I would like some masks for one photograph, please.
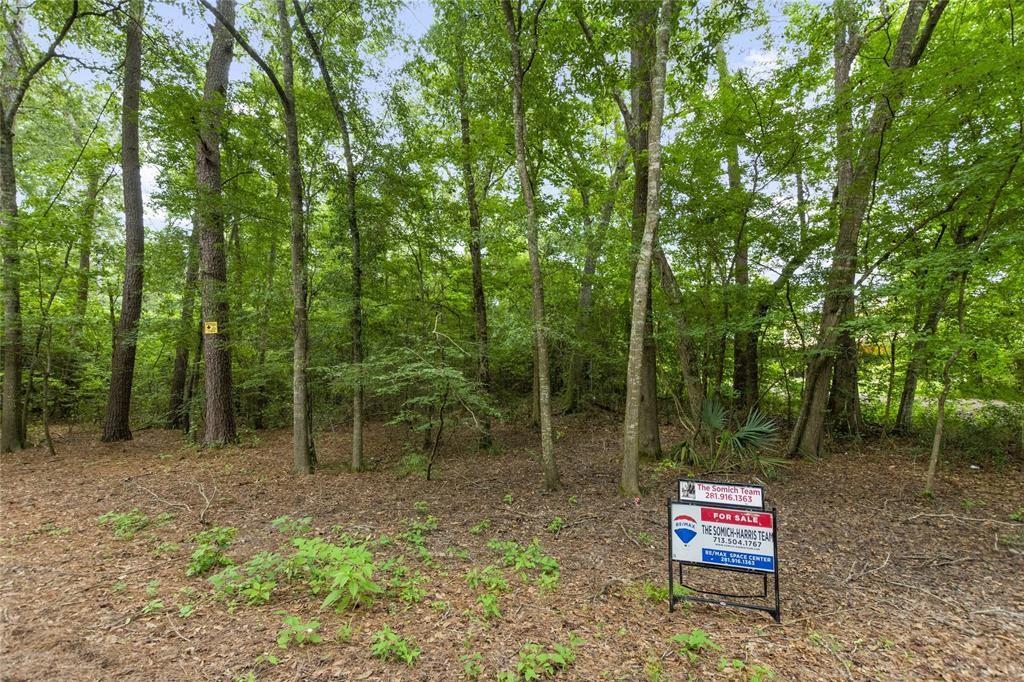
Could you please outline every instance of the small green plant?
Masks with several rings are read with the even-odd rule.
[[[1024,522],[1024,507],[1020,507],[1016,512],[1009,514],[1009,520],[1016,522]]]
[[[427,592],[423,585],[429,578],[419,573],[415,573],[411,575],[403,575],[392,579],[392,586],[397,592],[399,600],[408,603],[419,603],[426,597]]]
[[[180,547],[177,543],[163,541],[163,542],[158,543],[153,551],[156,556],[162,556],[173,553],[178,551]]]
[[[641,581],[643,582],[633,584],[628,588],[627,592],[638,599],[649,602],[655,605],[661,605],[668,601],[668,588],[650,581]],[[682,585],[674,584],[674,591],[676,598],[692,594],[692,591]]]
[[[570,495],[568,499],[568,503],[572,505],[577,505],[578,503],[578,497],[575,495]]]
[[[502,614],[498,603],[498,595],[489,592],[478,595],[476,602],[480,605],[482,613],[485,619],[500,619]]]
[[[136,508],[124,513],[111,511],[101,515],[98,519],[99,525],[110,525],[113,529],[115,537],[126,540],[133,538],[135,534],[150,525],[151,521],[149,517]]]
[[[127,589],[127,583],[121,580],[119,580],[114,582],[111,586],[111,590],[116,593],[122,592]]]
[[[178,614],[180,618],[187,618],[195,612],[196,608],[195,604],[187,603],[180,606]]]
[[[281,629],[278,634],[277,641],[279,648],[286,649],[293,643],[301,647],[307,644],[318,644],[323,640],[318,633],[321,624],[317,619],[306,622],[301,621],[297,616],[289,615],[284,618]]]
[[[502,498],[503,504],[510,506],[514,503],[514,497],[512,493],[508,493]]]
[[[147,595],[153,597],[157,596],[158,590],[161,582],[159,579],[155,579],[148,582],[145,590]]]
[[[703,652],[713,650],[721,650],[720,646],[711,640],[706,632],[699,628],[695,628],[688,633],[675,635],[670,641],[675,644],[679,645],[678,652],[680,656],[685,656],[690,662],[694,662]]]
[[[636,534],[635,538],[641,545],[645,545],[649,546],[653,543],[653,539],[649,532],[641,531]]]
[[[422,501],[416,501],[413,506],[414,510],[421,516],[428,516],[428,506],[426,502]]]
[[[372,655],[385,661],[397,661],[412,666],[421,653],[420,649],[416,647],[414,643],[403,638],[386,625],[374,633],[371,648]]]
[[[470,534],[477,535],[481,534],[487,530],[491,527],[491,521],[486,519],[470,527],[469,532]]]
[[[535,643],[527,643],[520,650],[516,668],[516,672],[519,678],[528,681],[554,677],[557,673],[569,667],[576,660],[576,649],[583,641],[575,636],[571,636],[568,646],[558,643],[546,649]]]
[[[312,519],[310,516],[298,518],[288,515],[284,515],[271,520],[271,525],[278,531],[290,537],[305,535],[310,532]]]
[[[395,470],[396,478],[403,479],[413,475],[426,476],[426,472],[429,461],[427,457],[423,454],[418,452],[411,452],[402,457]]]
[[[775,678],[775,673],[768,667],[762,664],[755,663],[749,664],[740,659],[734,658],[730,659],[722,657],[719,662],[717,667],[719,672],[723,672],[727,670],[737,671],[743,674],[748,682],[765,682]]]
[[[479,679],[483,672],[482,664],[483,656],[477,651],[472,653],[463,655],[459,658],[463,665],[463,674],[466,679],[473,680]]]
[[[248,605],[257,605],[269,603],[273,591],[277,584],[275,581],[260,581],[256,579],[250,579],[242,585],[238,591],[239,595],[244,598]]]
[[[559,516],[555,516],[551,522],[547,526],[547,531],[556,534],[560,531],[565,528],[565,521]]]
[[[499,569],[491,564],[481,569],[472,569],[466,572],[465,579],[468,585],[473,589],[477,589],[482,588],[489,592],[500,592],[508,590],[508,582],[502,575]]]
[[[289,578],[305,580],[314,596],[326,592],[322,607],[332,606],[339,611],[370,603],[375,595],[383,591],[381,587],[373,581],[373,575],[377,567],[370,552],[364,543],[342,547],[325,541],[320,538],[298,538],[292,539],[297,550],[288,561],[285,569]]]
[[[666,679],[664,669],[660,659],[654,656],[649,656],[645,662],[645,673],[649,682],[662,682]]]
[[[142,609],[142,614],[148,615],[155,612],[161,611],[164,609],[164,605],[162,601],[158,599],[153,599],[145,604]]]
[[[335,632],[335,640],[339,643],[348,643],[351,639],[353,633],[353,629],[351,623],[346,623],[339,626],[338,627]]]
[[[560,570],[557,560],[552,556],[545,554],[539,541],[535,537],[528,546],[524,547],[513,541],[503,541],[493,538],[488,544],[489,548],[502,554],[502,563],[507,567],[513,568],[525,578],[528,577],[529,571],[537,571],[536,583],[544,589],[550,590],[557,586],[560,575]]]
[[[191,556],[186,572],[188,576],[202,575],[217,567],[230,565],[233,561],[224,554],[224,550],[228,547],[233,540],[237,531],[232,527],[214,527],[196,534],[191,540],[196,544],[196,548]]]

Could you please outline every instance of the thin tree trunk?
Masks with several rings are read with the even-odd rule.
[[[960,286],[957,310],[958,332],[960,337],[955,349],[943,366],[942,380],[943,386],[938,399],[936,424],[932,447],[926,479],[924,493],[929,496],[933,495],[935,478],[942,441],[945,417],[945,406],[951,387],[951,379],[950,372],[962,350],[964,328],[965,296],[967,277],[967,269],[960,271]]]
[[[341,134],[346,168],[346,214],[351,244],[352,294],[352,309],[350,321],[352,340],[352,362],[356,370],[356,384],[353,394],[353,421],[351,471],[360,471],[363,467],[363,413],[364,391],[362,376],[364,353],[362,299],[362,270],[361,237],[358,223],[356,201],[357,176],[353,155],[349,127],[346,114],[323,55],[322,47],[310,28],[299,0],[292,0],[296,15],[319,68]]]
[[[203,321],[216,323],[216,331],[204,329],[203,340],[204,372],[204,427],[202,441],[203,446],[217,446],[237,440],[233,400],[233,388],[229,331],[229,304],[227,294],[227,264],[225,238],[220,145],[221,128],[233,51],[233,38],[224,26],[215,21],[211,26],[212,40],[206,72],[195,159],[198,196],[197,216],[199,225],[200,279]],[[234,22],[235,0],[218,0],[218,10],[230,22]]]
[[[639,477],[639,459],[641,454],[640,405],[642,392],[641,377],[646,320],[648,312],[651,266],[660,208],[659,198],[661,167],[661,133],[665,95],[666,66],[673,13],[672,0],[663,0],[659,14],[656,42],[656,53],[651,81],[652,98],[647,159],[648,163],[648,185],[645,223],[639,250],[634,280],[628,363],[626,381],[626,401],[623,443],[623,463],[620,487],[623,494],[630,497],[640,496]]]
[[[44,437],[50,457],[56,456],[54,444],[50,428],[50,380],[52,368],[52,326],[47,320],[46,327],[46,363],[42,383],[42,418],[44,433]]]
[[[82,325],[85,320],[89,295],[89,287],[91,276],[91,261],[92,247],[95,236],[95,225],[101,177],[101,172],[97,169],[89,173],[87,178],[86,195],[86,200],[82,208],[83,229],[79,251],[79,261],[77,273],[76,294],[74,313],[76,324]]]
[[[260,380],[256,392],[253,419],[253,425],[255,429],[262,429],[266,427],[266,411],[269,400],[268,388],[265,376],[270,316],[270,304],[272,296],[274,272],[277,254],[277,241],[272,239],[269,251],[265,286],[260,315],[260,325],[257,338],[257,364]]]
[[[621,155],[609,178],[605,199],[601,207],[596,225],[592,225],[589,207],[589,194],[585,188],[580,189],[584,213],[584,220],[588,236],[587,248],[581,275],[575,330],[577,341],[585,337],[593,307],[593,289],[598,258],[610,225],[620,184],[629,158],[628,152]],[[589,359],[581,352],[573,353],[566,389],[566,412],[575,412],[579,406],[581,389],[584,377],[584,368]]]
[[[167,429],[186,429],[187,412],[189,407],[185,394],[189,363],[189,354],[195,331],[194,324],[195,293],[198,268],[198,255],[199,225],[193,213],[193,227],[189,242],[189,247],[186,257],[186,270],[182,298],[179,328],[175,343],[175,357],[172,371],[168,412]]]
[[[290,199],[293,317],[293,474],[312,474],[315,464],[310,426],[309,402],[307,380],[308,352],[308,337],[306,239],[303,202],[304,192],[302,179],[297,120],[294,99],[292,44],[292,29],[288,16],[286,0],[277,0],[278,24],[282,68],[284,124],[288,159]]]
[[[839,232],[829,273],[816,346],[807,363],[802,406],[786,451],[790,457],[820,454],[831,377],[834,364],[833,354],[847,307],[847,300],[853,297],[852,278],[857,269],[857,245],[860,227],[866,214],[872,181],[879,166],[884,134],[892,123],[907,80],[906,72],[918,62],[946,5],[945,0],[941,0],[932,10],[924,30],[918,35],[927,0],[910,0],[892,54],[890,68],[895,76],[893,85],[877,95],[848,184],[842,180],[844,171],[840,165],[840,185],[849,188],[838,193]],[[841,75],[841,60],[848,58],[852,62],[853,46],[859,45],[861,36],[848,37],[849,21],[837,15],[837,74]],[[847,98],[845,84],[836,82],[837,96],[842,106]]]
[[[654,261],[659,270],[662,291],[676,311],[677,356],[686,393],[693,427],[696,433],[700,429],[702,407],[705,394],[696,360],[696,354],[686,323],[682,308],[682,295],[673,271],[664,253],[658,246],[654,248]]]
[[[461,144],[462,148],[461,167],[466,198],[470,231],[469,245],[472,271],[473,304],[477,350],[477,377],[483,391],[489,394],[491,384],[489,364],[489,344],[486,300],[483,282],[482,261],[481,223],[474,171],[474,158],[471,135],[465,68],[465,56],[460,42],[456,70]],[[480,421],[481,434],[478,443],[478,449],[483,450],[492,445],[491,418],[485,414]]]
[[[634,23],[635,39],[631,51],[631,117],[633,129],[630,139],[633,150],[634,174],[634,196],[631,237],[634,251],[633,278],[635,282],[640,247],[646,223],[649,186],[649,139],[652,110],[652,62],[656,57],[656,41],[655,30],[657,9],[651,3],[641,3],[636,6]],[[646,309],[643,345],[640,369],[639,452],[642,457],[657,457],[661,453],[657,406],[656,363],[656,346],[653,336],[652,297],[648,278],[648,289],[645,293]],[[635,285],[631,289],[635,296]]]
[[[543,282],[538,241],[538,221],[531,179],[528,172],[527,153],[527,134],[523,90],[524,76],[532,58],[532,53],[525,66],[522,59],[520,41],[523,28],[509,0],[501,0],[509,41],[512,78],[512,102],[517,171],[527,220],[527,237],[532,283],[532,311],[536,357],[537,389],[541,436],[542,461],[545,489],[554,490],[560,487],[560,480],[554,451],[547,341],[546,335]],[[537,50],[536,38],[539,28],[539,14],[543,7],[542,0],[533,17],[532,33],[533,37],[532,49]]]
[[[143,0],[131,0],[125,26],[126,42],[122,112],[122,168],[125,221],[125,277],[123,285],[122,306],[113,351],[110,389],[101,438],[103,442],[123,441],[132,439],[129,420],[139,321],[141,315],[144,269],[144,241],[143,204],[140,169],[139,138],[139,109],[142,73],[142,24],[144,11]]]

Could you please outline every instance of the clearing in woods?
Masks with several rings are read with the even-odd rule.
[[[372,424],[366,439],[372,470],[355,476],[343,470],[349,436],[324,434],[317,445],[324,469],[311,477],[290,477],[290,434],[286,431],[249,433],[241,445],[200,453],[169,431],[141,431],[131,443],[104,445],[93,432],[58,430],[56,460],[39,447],[3,458],[2,594],[4,679],[382,679],[433,680],[551,672],[565,679],[757,679],[773,673],[777,679],[1024,679],[1024,524],[1020,523],[1022,475],[1019,463],[995,471],[945,464],[934,501],[920,496],[926,457],[905,441],[866,444],[819,461],[796,462],[768,485],[768,499],[778,507],[783,624],[763,614],[695,605],[667,613],[665,503],[678,471],[645,466],[648,494],[637,503],[617,497],[619,426],[590,418],[559,419],[564,490],[541,493],[531,430],[499,427],[500,454],[474,454],[472,433],[448,447],[430,482],[415,474],[399,478],[404,430]],[[311,595],[309,582],[279,570],[272,584],[220,597],[206,576],[187,576],[197,533],[219,526],[238,529],[225,554],[240,565],[261,551],[293,556],[292,537],[314,537],[343,546],[346,540],[369,540],[381,593],[355,609],[320,608],[328,589]]]

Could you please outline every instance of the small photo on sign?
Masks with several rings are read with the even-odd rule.
[[[205,321],[204,324],[204,334],[218,334],[218,321]]]

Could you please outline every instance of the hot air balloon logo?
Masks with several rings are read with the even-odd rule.
[[[678,538],[686,545],[696,537],[697,533],[697,522],[693,517],[683,514],[675,517],[673,521],[673,529]]]

